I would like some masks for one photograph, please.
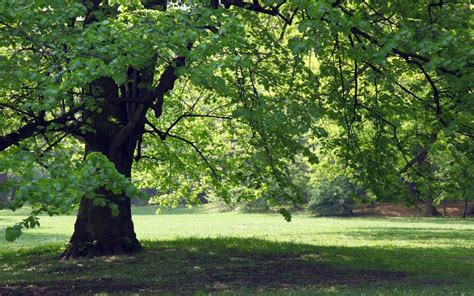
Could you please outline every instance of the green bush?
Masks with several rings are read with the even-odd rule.
[[[343,176],[339,176],[330,181],[322,182],[315,190],[308,204],[308,210],[312,213],[321,216],[350,216],[355,205],[355,201],[358,194],[356,186],[351,183],[347,177]]]

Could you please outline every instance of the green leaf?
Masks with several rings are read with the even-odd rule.
[[[22,232],[21,227],[22,229],[22,226],[18,224],[11,227],[7,227],[5,233],[5,239],[9,242],[14,242],[17,238],[21,236]]]
[[[113,215],[115,217],[119,215],[119,211],[120,212],[118,207],[117,204],[115,204],[111,203],[110,205],[109,203],[109,207],[111,211],[112,217]]]
[[[282,215],[285,220],[285,221],[290,222],[291,222],[292,218],[292,215],[291,214],[287,209],[283,208],[279,208],[277,211],[278,213]]]

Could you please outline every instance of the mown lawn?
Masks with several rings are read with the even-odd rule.
[[[208,208],[179,209],[167,210],[156,216],[154,207],[134,208],[134,221],[137,233],[147,251],[138,255],[64,261],[59,260],[59,255],[73,229],[74,216],[42,217],[40,228],[26,231],[15,244],[0,240],[0,294],[74,294],[78,293],[201,294],[250,295],[257,293],[267,295],[340,295],[474,295],[474,219],[415,218],[316,218],[301,214],[294,216],[290,224],[277,214],[242,214],[234,212],[218,213]],[[20,220],[25,212],[0,211],[0,231]]]

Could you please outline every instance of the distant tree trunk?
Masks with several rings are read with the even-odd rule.
[[[436,208],[433,203],[433,192],[429,189],[424,189],[425,193],[422,199],[425,204],[425,216],[430,217],[441,216],[441,214]],[[418,156],[417,161],[419,168],[430,174],[432,173],[432,166],[430,161],[428,158],[428,149],[423,148]],[[436,139],[438,134],[432,134],[430,137],[430,146]],[[418,191],[418,199],[420,196],[422,192]],[[421,176],[423,175],[418,174]]]
[[[8,204],[8,192],[1,192],[0,190],[0,203],[3,204]],[[0,173],[0,184],[5,182],[7,179],[7,174],[5,173]]]
[[[204,192],[200,192],[197,197],[201,204],[206,204],[210,201],[208,201],[206,193],[203,191]]]
[[[443,216],[446,216],[446,199],[443,199]]]
[[[468,213],[468,199],[466,198],[464,203],[464,207],[463,218],[466,218]]]
[[[13,201],[14,199],[17,188],[15,186],[10,193],[10,201]]]
[[[441,216],[441,214],[436,208],[433,203],[432,199],[427,198],[425,201],[425,216],[429,217],[440,216]]]

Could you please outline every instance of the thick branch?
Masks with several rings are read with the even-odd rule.
[[[426,63],[430,62],[430,59],[424,56],[414,53],[409,52],[405,52],[394,47],[391,52],[395,55],[404,59],[407,61]],[[352,27],[351,30],[352,33],[357,36],[361,36],[378,46],[381,47],[381,46],[377,39],[371,35],[355,27]],[[456,76],[461,76],[461,74],[456,71],[447,69],[444,67],[439,67],[436,69],[445,74]]]
[[[226,8],[233,6],[241,8],[259,13],[280,17],[285,23],[289,25],[292,23],[292,19],[285,16],[280,13],[280,7],[287,2],[284,1],[274,6],[269,7],[265,7],[260,4],[258,0],[253,0],[251,3],[240,0],[221,0],[222,5]]]
[[[82,109],[82,107],[76,107],[67,112],[60,116],[50,121],[38,120],[23,126],[16,131],[0,137],[0,151],[3,151],[13,145],[17,145],[23,140],[29,138],[33,136],[39,132],[43,132],[52,124],[64,124],[70,120],[75,118],[72,116]]]
[[[141,120],[145,117],[147,109],[142,103],[137,109],[130,120],[125,127],[123,127],[113,139],[111,143],[111,150],[110,154],[113,155],[118,151],[123,143],[135,132],[138,125]]]
[[[265,8],[258,3],[258,1],[254,1],[251,3],[245,2],[241,0],[221,0],[221,3],[225,6],[223,7],[229,8],[230,6],[234,6],[261,13],[270,15],[274,16],[278,15],[278,9],[277,7],[273,7],[270,9]]]
[[[178,77],[176,76],[175,71],[176,69],[185,65],[185,57],[176,57],[172,63],[164,70],[160,78],[157,87],[153,91],[153,97],[156,97],[156,102],[153,108],[156,116],[158,118],[161,116],[163,109],[164,96],[166,93],[174,88],[174,85]],[[188,46],[189,49],[192,46]]]

